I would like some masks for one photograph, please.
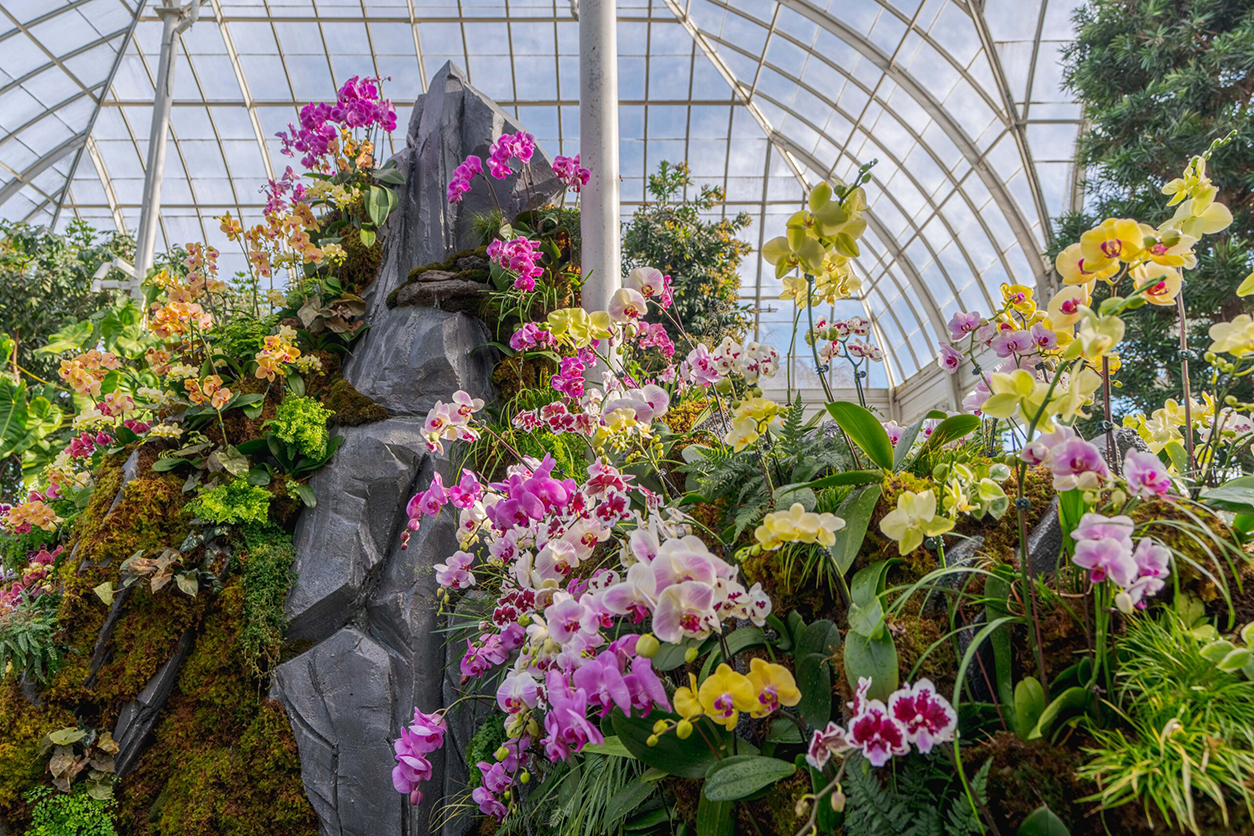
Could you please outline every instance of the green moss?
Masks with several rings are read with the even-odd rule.
[[[332,411],[331,421],[338,426],[356,426],[389,418],[390,413],[385,406],[375,403],[372,399],[356,390],[348,380],[338,376],[331,384],[323,397],[322,404]]]
[[[244,540],[247,552],[243,557],[243,623],[240,629],[240,651],[245,663],[257,676],[278,661],[283,641],[283,634],[287,621],[284,610],[284,603],[293,579],[292,564],[295,557],[295,550],[290,535],[276,528],[251,526],[244,531]]]
[[[343,287],[359,294],[370,285],[377,277],[382,258],[382,243],[377,239],[369,248],[362,244],[359,235],[351,234],[343,238],[341,245],[345,248],[346,258],[338,271]]]
[[[0,817],[11,824],[26,820],[29,807],[24,795],[30,787],[40,781],[44,772],[45,761],[38,754],[40,742],[45,735],[60,728],[78,725],[72,710],[46,702],[41,706],[33,706],[21,692],[19,684],[10,677],[0,682],[0,716],[3,720],[3,732],[0,736]]]
[[[270,427],[275,436],[296,448],[302,455],[315,459],[322,458],[326,453],[328,438],[326,423],[332,412],[312,398],[289,393],[279,405]]]
[[[248,592],[241,578],[231,579],[216,600],[154,733],[155,743],[141,758],[136,772],[121,785],[121,814],[132,836],[228,835],[311,836],[317,832],[317,819],[304,794],[294,738],[281,705],[263,697],[263,683],[247,674],[241,650]]]
[[[188,507],[189,512],[199,519],[219,524],[260,523],[267,519],[271,494],[263,488],[250,484],[241,477],[210,488],[202,488]]]

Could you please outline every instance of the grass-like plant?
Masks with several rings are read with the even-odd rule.
[[[1254,794],[1247,782],[1254,771],[1254,683],[1240,673],[1225,673],[1202,655],[1203,642],[1194,636],[1172,610],[1157,618],[1134,618],[1120,644],[1120,657],[1114,706],[1128,726],[1091,729],[1096,745],[1086,750],[1091,758],[1078,773],[1098,783],[1099,791],[1090,797],[1107,809],[1139,801],[1152,822],[1155,812],[1167,823],[1200,834],[1198,804],[1209,802],[1217,806],[1226,825],[1230,820],[1230,802],[1237,800],[1254,817]]]

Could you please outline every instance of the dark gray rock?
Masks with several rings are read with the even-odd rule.
[[[1051,574],[1056,570],[1063,543],[1063,535],[1060,524],[1058,505],[1058,497],[1051,498],[1049,510],[1028,534],[1028,547],[1029,565],[1033,574],[1038,576]]]
[[[503,180],[493,180],[491,190],[480,176],[475,179],[471,190],[458,205],[447,203],[447,185],[455,169],[470,153],[486,159],[491,143],[503,134],[524,129],[485,95],[470,86],[463,70],[449,61],[431,79],[427,93],[416,100],[408,128],[405,147],[394,157],[407,182],[399,191],[399,204],[386,225],[380,275],[367,292],[370,316],[381,315],[387,295],[404,281],[412,267],[442,261],[452,253],[482,245],[473,231],[473,218],[498,208],[511,220],[526,208],[538,208],[563,189],[551,169],[551,159],[538,148],[529,166],[534,181],[529,187],[518,174]]]
[[[425,832],[411,829],[407,800],[391,789],[391,741],[398,721],[393,659],[387,648],[356,628],[344,628],[313,649],[275,668],[272,695],[284,703],[297,741],[305,790],[320,820],[322,836],[377,836]]]
[[[116,773],[119,778],[124,777],[138,761],[149,742],[150,735],[176,683],[181,666],[195,645],[195,632],[190,630],[183,633],[172,656],[151,678],[135,699],[125,704],[120,711],[112,733],[119,747],[115,760]]]
[[[404,285],[397,293],[395,307],[416,306],[441,309],[453,302],[463,303],[487,296],[488,286],[483,283],[460,279],[452,279],[431,282],[423,280]]]
[[[372,579],[381,572],[403,522],[405,504],[415,491],[415,480],[427,454],[419,419],[398,418],[340,430],[345,440],[330,464],[318,471],[309,482],[319,504],[301,514],[294,534],[296,579],[289,593],[286,608],[290,620],[287,635],[290,640],[321,641],[338,631],[362,605]]]
[[[427,308],[407,306],[388,310],[371,320],[371,326],[347,367],[346,374],[357,390],[389,409],[395,415],[425,415],[437,400],[448,400],[455,390],[464,389],[477,397],[487,396],[490,370],[490,353],[476,350],[490,340],[487,329],[480,321],[462,313],[453,313]]]
[[[407,179],[385,231],[381,272],[367,293],[367,330],[344,369],[351,384],[398,417],[342,431],[347,439],[331,461],[309,481],[319,504],[303,512],[296,529],[296,579],[288,599],[289,639],[316,644],[276,669],[272,694],[285,705],[296,736],[306,791],[319,817],[323,836],[455,836],[466,831],[466,820],[432,829],[433,813],[463,791],[467,772],[461,753],[480,721],[472,707],[451,717],[447,745],[430,757],[434,774],[424,788],[425,802],[414,809],[391,786],[392,742],[417,706],[430,713],[458,697],[456,665],[466,644],[447,635],[435,596],[434,566],[456,550],[455,519],[447,512],[434,522],[428,517],[402,550],[408,497],[428,486],[437,467],[449,482],[449,460],[428,453],[421,432],[422,418],[436,400],[448,400],[458,388],[489,400],[491,357],[479,348],[490,339],[486,326],[466,314],[432,309],[451,290],[483,292],[484,284],[430,271],[398,293],[394,310],[385,299],[406,281],[413,266],[444,262],[454,253],[475,245],[471,219],[494,205],[482,180],[460,205],[449,206],[445,194],[452,171],[470,153],[485,155],[493,139],[520,126],[465,82],[464,74],[450,64],[437,73],[429,91],[415,105],[404,149],[395,159]],[[511,218],[533,201],[540,205],[559,190],[548,159],[538,151],[531,166],[540,181],[529,189],[517,178],[494,182],[496,195]],[[459,271],[488,268],[481,256],[461,256],[455,263]]]
[[[427,270],[413,277],[413,281],[420,282],[438,282],[453,279],[456,275],[454,272],[445,270]]]

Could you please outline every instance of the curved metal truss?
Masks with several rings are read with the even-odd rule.
[[[865,292],[829,314],[870,314],[890,359],[869,380],[893,412],[955,401],[959,390],[935,370],[936,341],[954,310],[988,310],[1005,281],[1047,288],[1051,277],[1041,256],[1053,218],[1078,200],[1071,162],[1081,111],[1060,88],[1059,51],[1070,37],[1073,0],[619,0],[623,199],[627,213],[646,201],[645,178],[663,160],[690,160],[697,185],[720,185],[728,196],[722,213],[749,212],[748,240],[756,247],[780,230],[810,185],[823,179],[848,178],[864,163],[876,160],[864,254],[856,261]],[[578,145],[577,23],[567,0],[206,0],[199,24],[182,36],[161,220],[162,245],[204,239],[224,250],[214,217],[228,210],[248,221],[260,214],[259,183],[287,165],[274,137],[307,101],[329,98],[346,77],[357,74],[391,76],[388,86],[403,120],[429,74],[449,59],[467,68],[472,83],[516,114],[552,152],[574,153]],[[0,0],[0,216],[58,226],[74,216],[132,232],[137,223],[161,23],[141,0]],[[792,314],[769,267],[753,256],[743,266],[742,299],[755,307],[758,336],[777,344],[791,328]],[[803,386],[814,375],[798,364]]]

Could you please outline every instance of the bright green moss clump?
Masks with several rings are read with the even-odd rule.
[[[284,603],[293,579],[292,565],[295,558],[295,550],[291,538],[286,532],[270,527],[251,526],[244,531],[244,540],[247,552],[243,559],[243,623],[240,629],[240,651],[246,664],[257,675],[278,661],[287,620],[284,611]]]
[[[201,490],[187,508],[199,519],[219,524],[262,523],[267,519],[271,494],[263,488],[249,484],[241,477],[230,482]]]
[[[320,459],[325,456],[328,440],[327,421],[333,413],[313,398],[288,394],[279,405],[274,419],[271,423],[270,430],[278,438],[294,447],[303,455],[312,459]]]

